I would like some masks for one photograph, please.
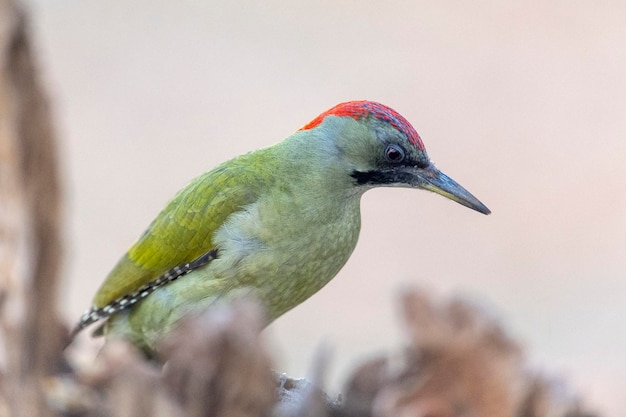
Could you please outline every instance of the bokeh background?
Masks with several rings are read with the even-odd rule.
[[[168,200],[186,181],[235,155],[279,141],[336,102],[364,98],[389,104],[413,123],[439,167],[483,200],[494,212],[487,218],[430,193],[395,189],[373,190],[362,201],[363,227],[358,248],[342,272],[316,296],[278,320],[268,330],[268,338],[279,354],[277,368],[294,376],[305,375],[314,351],[324,342],[334,349],[329,382],[337,390],[356,359],[401,346],[394,300],[402,285],[418,285],[440,295],[463,294],[492,311],[525,345],[533,365],[564,378],[606,416],[625,416],[626,408],[626,1],[593,1],[367,1],[129,1],[31,0],[29,4],[45,78],[55,102],[67,199],[67,282],[63,296],[68,320],[76,320],[111,267]]]

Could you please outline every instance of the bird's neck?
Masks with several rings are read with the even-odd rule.
[[[337,148],[335,142],[322,131],[314,130],[308,130],[297,132],[279,144],[275,145],[277,152],[286,158],[281,158],[284,164],[282,169],[286,184],[297,188],[298,192],[305,194],[312,199],[329,200],[327,206],[342,205],[346,204],[348,199],[358,201],[367,188],[357,186],[354,179],[351,175],[352,169],[342,159],[341,150]]]

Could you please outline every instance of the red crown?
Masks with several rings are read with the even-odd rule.
[[[351,117],[357,120],[364,118],[371,117],[387,123],[406,135],[408,141],[419,149],[424,149],[424,146],[418,133],[408,121],[401,115],[389,107],[379,103],[365,100],[352,101],[341,103],[322,113],[299,130],[306,130],[314,128],[322,123],[325,117],[330,115]]]

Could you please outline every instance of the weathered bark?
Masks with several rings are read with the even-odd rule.
[[[60,195],[54,132],[48,107],[48,101],[39,81],[36,63],[32,51],[25,14],[14,2],[2,0],[0,4],[0,117],[2,124],[0,130],[0,231],[2,241],[0,245],[1,290],[3,297],[3,319],[9,367],[7,373],[12,376],[11,415],[46,415],[38,379],[59,371],[62,364],[61,352],[64,341],[64,330],[59,318],[57,297],[61,260]]]

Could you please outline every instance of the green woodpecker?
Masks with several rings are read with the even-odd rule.
[[[139,239],[119,261],[96,293],[92,308],[83,315],[74,333],[96,321],[107,319],[103,330],[109,335],[127,339],[148,353],[154,352],[159,338],[171,330],[183,316],[206,308],[218,298],[227,298],[242,288],[253,288],[267,306],[270,322],[297,305],[325,286],[346,263],[357,243],[360,227],[360,199],[364,192],[375,187],[406,187],[432,191],[484,214],[490,214],[489,209],[470,193],[436,168],[430,160],[419,135],[406,119],[387,106],[372,101],[350,101],[331,108],[279,143],[235,158],[196,178],[174,196]]]

